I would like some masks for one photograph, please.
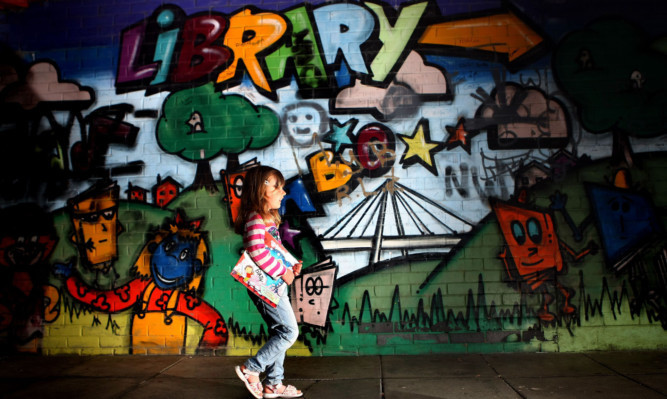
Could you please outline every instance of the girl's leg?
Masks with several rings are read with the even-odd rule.
[[[291,306],[288,295],[284,295],[276,308],[271,307],[254,295],[251,294],[252,299],[267,325],[269,329],[269,339],[256,355],[246,361],[245,365],[249,370],[263,372],[267,372],[265,384],[276,385],[281,383],[284,376],[284,366],[285,353],[296,341],[299,333],[297,321]]]

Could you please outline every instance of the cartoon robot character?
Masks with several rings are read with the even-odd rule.
[[[613,185],[603,185],[592,183],[585,183],[593,215],[602,244],[602,250],[607,266],[617,274],[627,276],[631,289],[630,307],[633,314],[639,315],[644,308],[649,320],[659,320],[662,324],[663,328],[667,330],[667,286],[665,282],[667,274],[667,240],[660,216],[648,193],[631,187],[629,170],[621,169],[614,174]]]
[[[102,181],[75,197],[68,200],[68,208],[74,229],[71,239],[78,248],[82,264],[89,270],[95,271],[96,275],[95,285],[99,286],[100,273],[107,275],[113,270],[112,285],[118,276],[113,267],[114,262],[118,259],[117,236],[124,230],[118,219],[119,187],[115,182]]]
[[[43,335],[43,323],[55,321],[59,314],[59,302],[60,296],[57,288],[48,283],[50,268],[48,261],[58,240],[53,223],[53,217],[35,204],[27,203],[4,208],[0,213],[0,331],[7,331],[7,343],[9,351],[38,353],[41,348],[41,339]]]
[[[507,245],[499,255],[505,267],[509,281],[518,286],[522,285],[526,287],[532,292],[542,294],[542,300],[538,315],[539,319],[545,322],[555,321],[556,315],[550,311],[549,306],[557,298],[548,291],[551,286],[555,287],[561,295],[563,301],[560,307],[559,314],[564,315],[572,315],[576,313],[576,308],[570,302],[575,292],[561,284],[558,280],[558,275],[565,274],[565,266],[561,250],[570,255],[575,262],[596,250],[596,245],[592,242],[583,251],[578,253],[558,238],[552,215],[548,212],[539,210],[520,204],[512,204],[495,199],[491,199],[491,204],[500,226],[502,233]]]
[[[654,242],[656,237],[662,236],[664,230],[650,197],[639,192],[634,192],[629,188],[604,186],[592,183],[586,183],[586,187],[592,207],[592,212],[597,224],[607,265],[617,272],[624,270],[641,252],[642,248]]]
[[[128,283],[115,289],[107,290],[99,290],[89,287],[77,276],[70,276],[66,281],[67,290],[75,299],[90,305],[98,311],[113,313],[124,311],[134,306],[135,312],[132,319],[131,353],[170,354],[182,353],[187,335],[187,318],[193,319],[205,328],[198,349],[213,349],[226,345],[228,338],[228,330],[222,317],[216,309],[202,300],[200,290],[201,281],[208,262],[208,249],[203,232],[198,231],[203,220],[186,221],[184,215],[179,210],[174,220],[154,233],[139,255],[132,270],[136,277]]]

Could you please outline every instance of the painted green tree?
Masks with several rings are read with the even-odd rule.
[[[604,19],[591,24],[585,29],[571,33],[560,42],[553,55],[553,70],[559,86],[577,105],[583,127],[593,133],[600,134],[612,132],[614,138],[612,161],[617,164],[632,164],[632,151],[628,137],[653,137],[667,133],[667,73],[667,46],[664,40],[651,41],[641,29],[621,19]]]
[[[255,106],[243,97],[238,95],[224,95],[216,92],[212,84],[205,85],[172,93],[166,99],[163,105],[162,114],[156,126],[157,139],[160,146],[167,153],[176,155],[187,161],[197,163],[197,168],[192,189],[207,188],[211,193],[217,190],[209,162],[222,154],[226,154],[228,171],[238,166],[238,154],[249,149],[260,149],[271,145],[276,139],[280,131],[279,117],[269,107]]]

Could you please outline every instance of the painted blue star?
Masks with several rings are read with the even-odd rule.
[[[352,132],[359,120],[352,118],[342,125],[338,120],[331,118],[331,128],[324,137],[323,141],[334,145],[334,152],[339,152],[341,146],[352,146],[354,137]]]

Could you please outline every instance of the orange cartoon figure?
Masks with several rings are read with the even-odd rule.
[[[74,230],[71,239],[78,248],[82,264],[88,269],[96,272],[95,286],[99,285],[99,273],[108,274],[111,270],[114,273],[112,277],[113,283],[118,276],[113,268],[113,264],[118,259],[117,236],[124,230],[118,219],[119,188],[117,184],[106,181],[95,185],[79,195],[68,200],[68,207]]]
[[[193,319],[205,328],[198,349],[214,349],[227,344],[228,332],[223,318],[215,308],[202,300],[200,289],[201,281],[209,261],[208,249],[203,232],[199,231],[202,220],[186,221],[184,215],[179,211],[176,215],[175,219],[156,231],[140,253],[132,269],[136,277],[128,283],[112,290],[97,290],[87,286],[78,276],[70,276],[66,281],[67,290],[75,299],[90,305],[97,310],[110,313],[117,313],[134,307],[135,311],[132,320],[131,348],[133,353],[168,354],[179,354],[183,352],[187,334],[187,318]]]
[[[517,204],[511,204],[497,200],[492,200],[491,204],[497,218],[504,238],[507,244],[499,256],[505,267],[509,281],[518,284],[523,284],[532,292],[542,294],[542,301],[538,316],[544,322],[554,321],[556,315],[549,311],[549,307],[555,298],[549,292],[549,286],[555,286],[561,294],[563,300],[560,308],[560,314],[571,315],[575,313],[576,309],[570,302],[575,292],[559,283],[557,276],[566,273],[561,249],[569,254],[576,261],[595,250],[596,246],[592,243],[580,253],[576,252],[557,237],[553,216],[549,213]]]

